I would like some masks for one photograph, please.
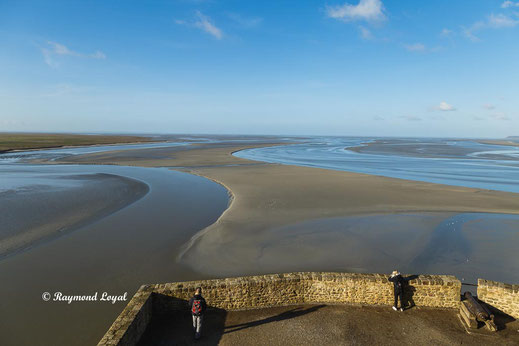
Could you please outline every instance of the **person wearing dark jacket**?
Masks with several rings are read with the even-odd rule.
[[[403,292],[405,280],[399,272],[395,270],[388,279],[389,281],[393,283],[394,293],[394,303],[393,310],[397,311],[399,309],[397,308],[398,302],[398,297],[400,300],[400,311],[403,311],[404,306],[403,303]]]
[[[195,339],[199,339],[201,335],[203,316],[207,306],[205,299],[202,296],[202,291],[201,287],[197,287],[195,291],[195,295],[190,299],[189,304],[191,311],[192,315],[193,327],[195,335]]]

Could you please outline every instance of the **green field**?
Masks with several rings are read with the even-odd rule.
[[[15,150],[26,150],[33,149],[52,148],[66,146],[80,146],[102,144],[128,143],[137,142],[148,142],[154,140],[148,137],[132,136],[106,135],[90,135],[68,134],[47,134],[25,133],[0,133],[0,153]]]

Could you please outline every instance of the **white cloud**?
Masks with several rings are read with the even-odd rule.
[[[441,32],[441,36],[443,37],[447,37],[451,35],[453,33],[452,30],[450,30],[446,28],[444,28]]]
[[[203,14],[199,11],[195,11],[195,19],[192,21],[183,20],[179,19],[175,19],[174,22],[178,25],[183,25],[195,27],[209,34],[219,40],[223,38],[223,34],[222,30],[212,23],[211,19]]]
[[[426,49],[425,45],[421,43],[415,43],[413,44],[405,44],[404,46],[408,51],[419,52],[424,52]]]
[[[474,42],[476,42],[480,41],[479,37],[478,37],[474,34],[475,32],[480,30],[485,27],[485,23],[480,21],[475,23],[469,27],[463,27],[462,25],[462,31],[465,36],[470,40]]]
[[[519,24],[519,20],[517,20],[503,14],[496,14],[498,15],[491,14],[488,20],[488,24],[492,27],[496,28],[509,27],[513,27]]]
[[[228,13],[227,16],[233,21],[239,25],[245,28],[252,28],[258,26],[263,20],[263,18],[257,17],[250,17],[252,18],[242,16],[242,15],[235,13]]]
[[[484,104],[482,107],[485,109],[490,110],[494,110],[496,107],[494,105],[490,104]]]
[[[52,53],[49,49],[45,48],[41,48],[41,52],[42,52],[44,58],[44,62],[51,67],[56,68],[60,65],[52,58]]]
[[[210,18],[204,15],[199,11],[197,11],[196,14],[197,19],[194,23],[194,26],[204,31],[219,40],[223,38],[223,34],[221,30],[212,23]]]
[[[334,6],[326,6],[326,13],[328,17],[345,21],[362,21],[375,22],[384,20],[386,17],[384,13],[384,7],[381,0],[362,0],[356,5],[346,3],[342,5]]]
[[[55,56],[71,56],[88,58],[97,59],[106,59],[106,55],[102,52],[98,50],[94,53],[90,54],[85,54],[79,53],[70,49],[64,45],[56,42],[51,41],[47,41],[47,47],[42,47],[41,51],[43,55],[45,63],[50,66],[55,68],[59,66],[59,63],[56,61]]]
[[[477,35],[476,37],[476,32],[486,29],[490,28],[495,29],[506,28],[510,28],[519,25],[519,19],[515,19],[509,16],[502,14],[492,14],[484,21],[479,21],[475,23],[469,27],[462,27],[462,31],[465,36],[469,39],[474,42],[481,41]]]
[[[361,37],[366,40],[370,40],[373,39],[373,35],[369,29],[363,26],[359,26],[360,34],[361,32]]]
[[[444,101],[441,101],[439,105],[435,107],[435,110],[444,111],[454,111],[457,109],[452,105],[451,105]]]
[[[60,55],[66,55],[79,56],[79,53],[74,52],[70,50],[65,46],[56,42],[48,41],[48,44],[53,48],[52,50],[55,54]]]
[[[106,59],[106,55],[102,52],[101,51],[97,51],[94,53],[89,55],[89,57],[96,59]]]
[[[507,0],[508,1],[504,1],[501,6],[502,8],[519,7],[519,2],[515,2]]]

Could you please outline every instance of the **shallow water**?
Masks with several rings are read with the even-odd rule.
[[[65,175],[109,174],[126,177],[143,182],[149,186],[150,192],[134,203],[108,216],[49,241],[36,244],[28,250],[0,260],[0,276],[2,280],[0,287],[0,310],[2,314],[0,326],[1,345],[91,345],[98,341],[127,302],[110,303],[106,302],[74,302],[70,305],[65,302],[42,301],[42,292],[61,292],[72,295],[89,294],[107,292],[118,295],[127,292],[129,299],[143,283],[169,282],[199,278],[196,274],[174,263],[178,249],[197,232],[215,221],[228,206],[228,194],[225,188],[207,179],[166,169],[110,166],[81,166],[55,165],[35,166],[21,165],[14,167],[0,166],[0,175],[4,177],[17,174],[16,169],[26,170],[28,179],[9,184],[20,188],[32,182],[30,174],[41,174],[46,177],[42,183],[53,185],[54,179],[60,189]],[[51,188],[47,197],[52,198],[53,193]]]
[[[145,149],[173,147],[189,145],[191,143],[173,142],[160,142],[156,143],[123,144],[105,145],[100,145],[80,147],[59,148],[55,149],[33,150],[4,153],[0,154],[0,164],[8,164],[20,162],[27,162],[31,160],[39,160],[54,161],[60,158],[65,158],[71,156],[87,154],[100,153],[112,151]]]
[[[404,179],[450,185],[514,192],[519,193],[519,149],[516,147],[481,144],[476,142],[433,139],[388,140],[384,143],[366,147],[365,151],[358,152],[345,149],[359,146],[373,140],[364,138],[348,138],[323,137],[311,139],[310,143],[282,146],[248,149],[234,153],[235,156],[258,161],[305,166],[347,171]]]
[[[450,215],[445,213],[413,213],[411,214],[387,214],[311,220],[270,230],[258,240],[257,246],[261,248],[261,255],[258,259],[258,268],[295,271],[314,270],[323,271],[370,272],[390,273],[394,268],[406,273],[449,274],[457,276],[462,282],[477,284],[477,279],[482,278],[505,282],[519,282],[519,258],[516,253],[519,246],[519,215],[476,213],[463,213]]]

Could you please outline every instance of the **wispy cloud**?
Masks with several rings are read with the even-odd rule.
[[[197,10],[195,13],[195,18],[191,21],[179,19],[175,19],[175,23],[178,25],[183,25],[192,26],[197,28],[203,31],[217,39],[220,40],[223,38],[223,31],[214,24],[210,17],[207,16]]]
[[[519,2],[507,1],[509,0],[505,1],[501,4],[502,9],[503,8],[508,8],[515,7],[519,7]]]
[[[195,26],[216,38],[217,39],[222,39],[223,35],[222,30],[217,27],[212,22],[210,18],[204,15],[199,11],[195,12],[197,18],[194,24]]]
[[[511,28],[519,25],[519,17],[517,13],[515,18],[509,15],[501,14],[491,14],[483,21],[479,21],[475,23],[468,27],[462,27],[462,31],[465,36],[469,39],[474,42],[480,41],[480,38],[475,34],[478,32],[485,29],[490,29]]]
[[[45,63],[50,66],[55,68],[59,66],[59,64],[54,57],[59,56],[70,56],[87,58],[96,59],[106,59],[106,55],[99,50],[95,52],[90,54],[86,54],[77,52],[70,49],[64,45],[56,42],[51,41],[47,41],[47,45],[45,47],[41,47],[41,51],[43,55]]]
[[[362,38],[366,40],[371,40],[374,38],[372,32],[367,28],[361,25],[362,26],[359,26],[360,33]]]
[[[483,108],[487,110],[493,110],[497,108],[494,105],[490,104],[485,104],[481,106],[483,107]]]
[[[489,25],[494,28],[513,27],[518,25],[519,23],[519,19],[514,19],[506,15],[502,14],[491,14],[488,20]]]
[[[404,44],[404,48],[409,51],[416,52],[423,52],[426,50],[426,46],[424,44],[420,43],[416,43],[412,44]]]
[[[252,28],[256,27],[262,23],[263,19],[264,18],[258,17],[245,17],[237,13],[228,12],[227,15],[231,20],[240,26],[246,28]]]
[[[449,29],[446,28],[442,29],[442,30],[440,34],[443,37],[450,37],[453,33],[453,31]]]
[[[328,17],[344,21],[358,21],[377,22],[385,20],[384,7],[381,0],[360,0],[360,2],[356,5],[348,3],[336,6],[326,6],[326,13]]]
[[[456,109],[453,105],[446,103],[448,102],[442,101],[439,105],[435,106],[434,109],[440,111],[456,111]]]

